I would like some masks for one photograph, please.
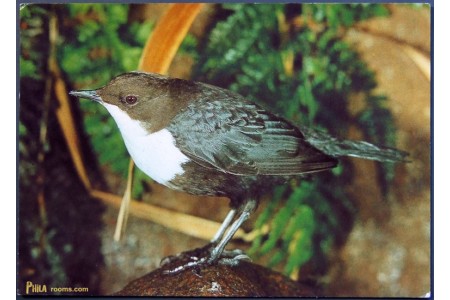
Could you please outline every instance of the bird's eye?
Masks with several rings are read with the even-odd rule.
[[[131,105],[135,104],[137,101],[138,100],[136,96],[134,95],[127,95],[124,99],[125,103]]]

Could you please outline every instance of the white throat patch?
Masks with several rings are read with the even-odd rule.
[[[182,175],[184,171],[181,165],[189,161],[189,158],[184,155],[175,145],[175,140],[171,133],[166,128],[150,134],[141,126],[140,121],[131,119],[128,115],[116,106],[106,103],[102,103],[114,119],[119,128],[128,151],[137,166],[146,174],[159,183],[165,185],[177,175]]]

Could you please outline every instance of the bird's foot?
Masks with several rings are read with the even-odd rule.
[[[198,260],[198,257],[201,257],[205,255],[205,253],[210,253],[211,249],[215,246],[214,245],[210,243],[202,247],[193,249],[194,250],[189,250],[178,254],[165,257],[161,260],[160,265],[160,266],[164,266],[175,262],[192,261]]]
[[[242,251],[243,250],[237,249],[233,249],[235,250],[224,250],[220,256],[217,261],[219,264],[232,266],[236,266],[242,261],[251,261],[251,258]]]
[[[183,262],[179,265],[172,269],[166,270],[165,269],[164,274],[176,274],[188,269],[198,270],[200,269],[217,263],[222,265],[237,266],[242,260],[250,261],[250,258],[239,249],[231,250],[223,250],[220,254],[215,244],[209,244],[204,247],[181,253],[175,256],[170,256],[165,258],[161,261],[161,265],[171,264],[177,261]]]

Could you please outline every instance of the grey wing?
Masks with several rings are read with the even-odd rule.
[[[337,162],[334,158],[325,154],[308,143],[301,132],[287,121],[272,114],[249,102],[235,101],[211,101],[203,100],[187,107],[182,113],[177,116],[168,128],[174,135],[177,145],[183,153],[197,163],[205,167],[215,168],[225,172],[240,175],[291,175],[325,170],[336,166]],[[182,128],[173,124],[183,124]]]

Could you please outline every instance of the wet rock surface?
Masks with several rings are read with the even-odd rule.
[[[197,269],[187,269],[175,274],[166,274],[163,272],[172,270],[181,264],[188,262],[188,256],[195,255],[199,255],[198,249],[185,253],[184,257],[170,262],[155,270],[131,282],[112,296],[193,296],[220,297],[224,296],[241,297],[314,297],[318,293],[312,288],[293,281],[281,274],[253,263],[243,261],[237,266],[229,266],[217,264]]]

